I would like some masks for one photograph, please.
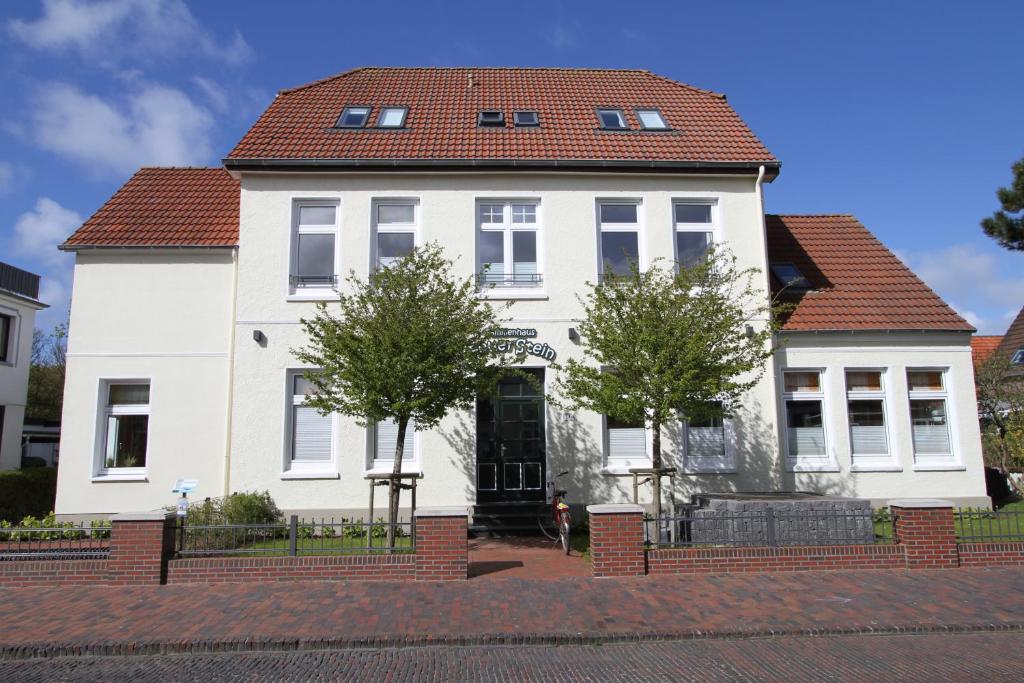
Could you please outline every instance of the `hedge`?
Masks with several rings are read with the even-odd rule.
[[[55,507],[57,468],[30,468],[18,470],[0,471],[0,519],[15,524],[27,516],[44,517]]]

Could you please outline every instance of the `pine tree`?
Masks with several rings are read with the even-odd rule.
[[[1002,210],[995,212],[992,216],[982,220],[981,225],[985,233],[998,241],[1002,247],[1012,250],[1024,251],[1024,157],[1013,166],[1013,181],[1011,187],[1005,187],[997,189],[997,196],[1002,206]]]

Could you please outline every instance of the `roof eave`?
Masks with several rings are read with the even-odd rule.
[[[69,252],[92,250],[154,250],[159,249],[174,250],[197,249],[205,250],[220,249],[238,249],[238,244],[219,244],[215,245],[199,244],[76,244],[62,243],[57,247],[60,251]]]

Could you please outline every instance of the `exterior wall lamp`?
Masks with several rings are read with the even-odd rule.
[[[580,335],[575,327],[570,327],[568,333],[569,338],[573,343],[580,344]]]
[[[255,342],[261,346],[265,344],[267,338],[261,330],[254,330],[252,335]]]

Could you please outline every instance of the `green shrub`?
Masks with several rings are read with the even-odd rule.
[[[268,491],[234,493],[228,496],[216,498],[209,498],[201,502],[190,504],[187,511],[186,523],[193,525],[228,524],[236,525],[245,524],[279,524],[284,522],[283,515],[277,507]]]
[[[0,530],[10,530],[9,533],[0,534],[0,540],[9,541],[52,540],[66,539],[71,540],[77,540],[89,537],[96,539],[109,538],[111,530],[111,522],[104,520],[92,520],[89,524],[91,531],[83,531],[84,524],[68,521],[62,522],[58,520],[52,511],[40,519],[28,514],[15,525],[5,520],[0,520]],[[48,529],[45,531],[30,532],[30,529]]]
[[[30,468],[20,470],[0,471],[0,520],[6,521],[12,524],[18,522],[27,516],[44,517],[54,508],[56,489],[56,480],[57,470],[53,468]]]

